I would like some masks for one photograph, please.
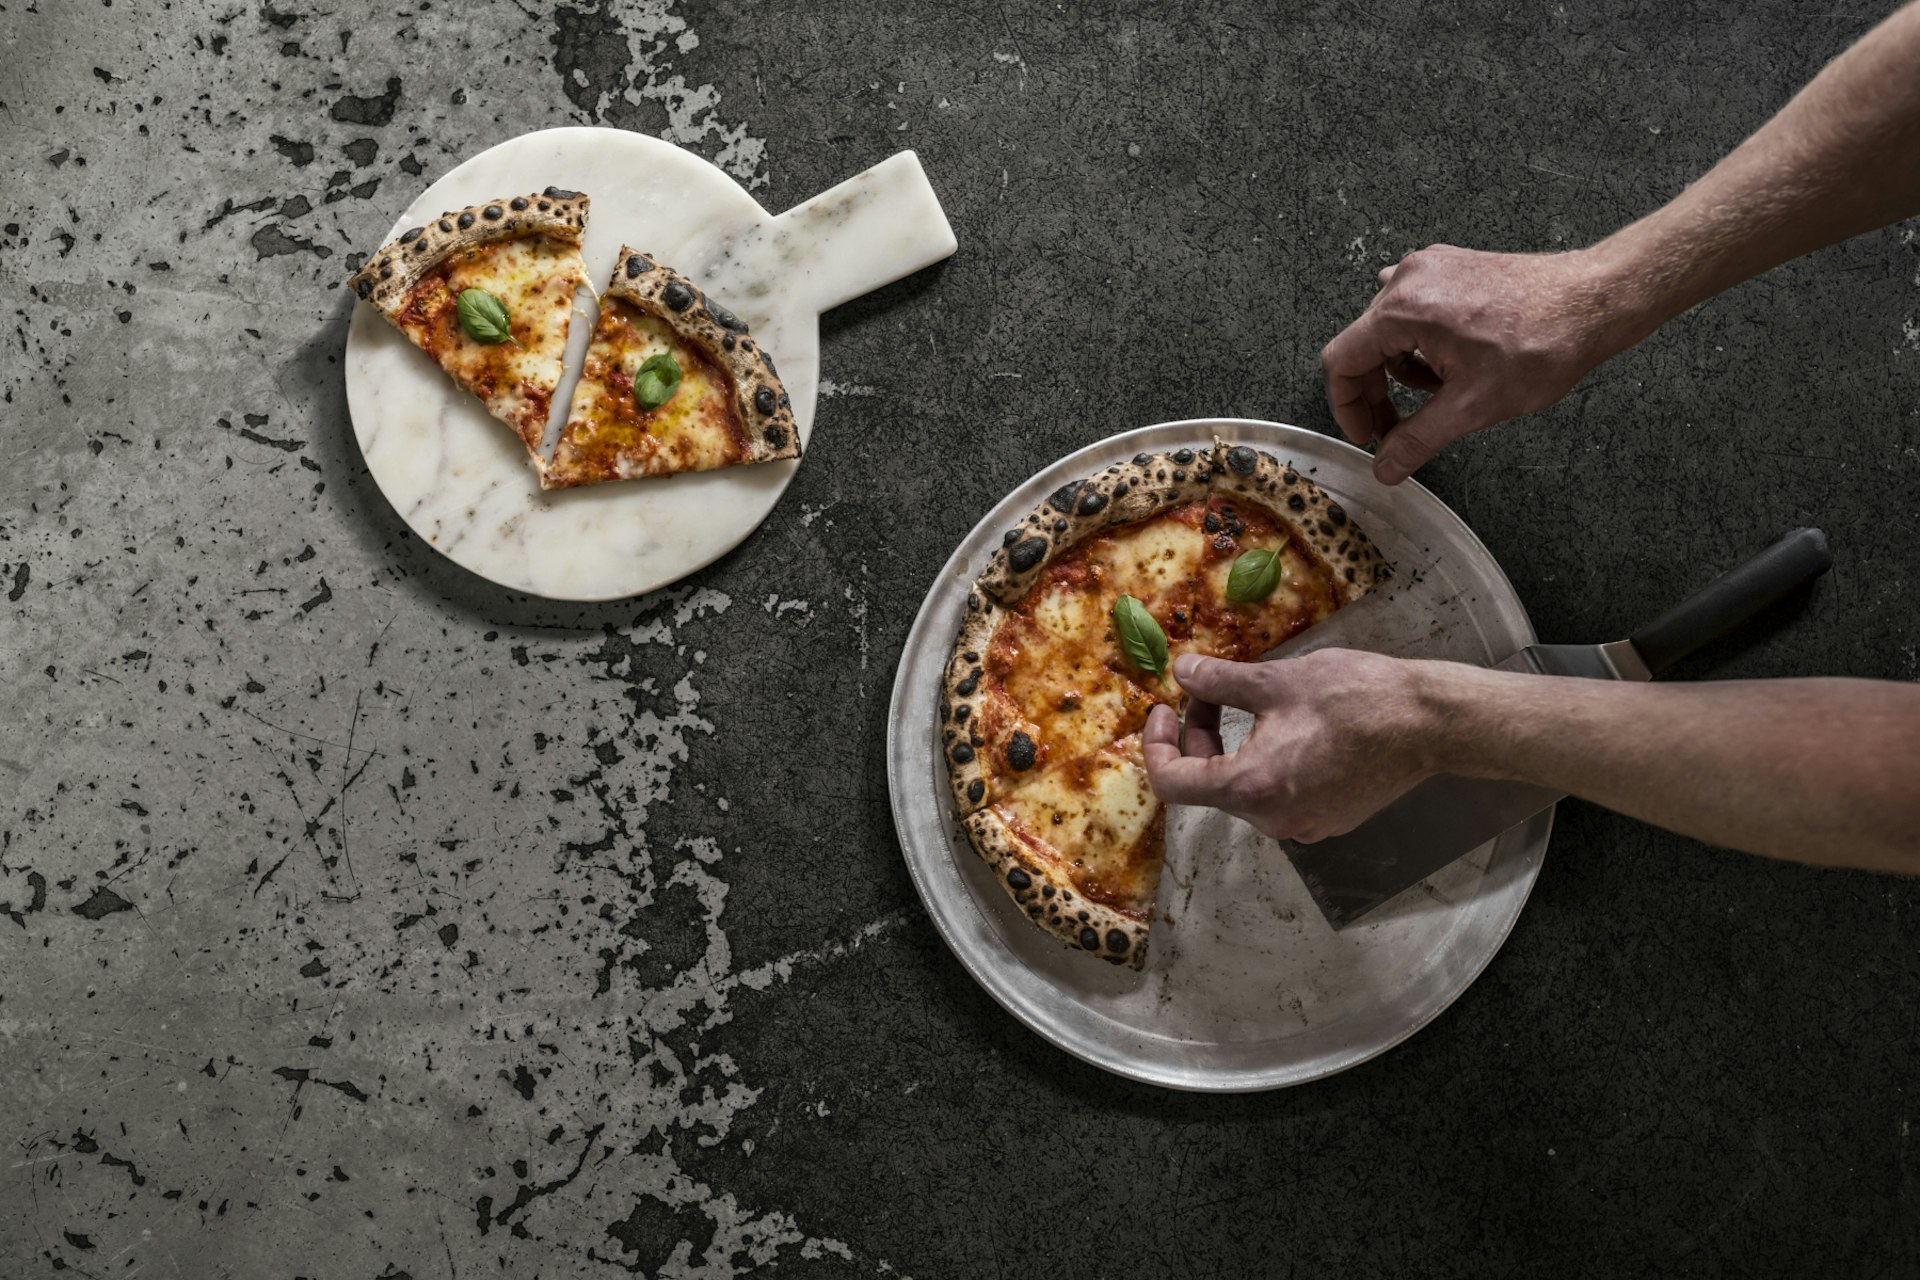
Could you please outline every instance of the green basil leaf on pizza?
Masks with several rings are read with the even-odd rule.
[[[1123,594],[1117,598],[1111,612],[1123,650],[1136,667],[1157,676],[1165,674],[1168,658],[1168,643],[1164,632],[1143,603],[1131,595]]]
[[[508,310],[500,298],[487,290],[480,288],[466,288],[459,293],[456,304],[458,322],[465,333],[476,341],[490,345],[513,340]]]
[[[635,398],[642,409],[653,409],[665,404],[677,390],[682,377],[682,369],[671,354],[662,352],[648,358],[639,368],[633,380]]]
[[[1265,599],[1277,588],[1281,577],[1281,565],[1279,559],[1271,550],[1255,549],[1243,553],[1236,558],[1229,572],[1226,593],[1228,600],[1239,603],[1249,603]]]

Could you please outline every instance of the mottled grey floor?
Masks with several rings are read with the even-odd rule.
[[[1530,906],[1500,958],[1450,1012],[1401,1048],[1337,1079],[1273,1096],[1198,1099],[1125,1084],[1061,1055],[1002,1015],[932,935],[897,855],[879,757],[894,656],[933,572],[980,511],[1043,462],[1109,431],[1169,418],[1231,413],[1329,428],[1315,352],[1368,297],[1375,268],[1429,241],[1520,249],[1575,245],[1660,202],[1742,137],[1885,6],[1254,4],[983,7],[924,3],[253,3],[7,0],[0,7],[5,464],[0,470],[0,1137],[0,1274],[181,1277],[796,1276],[1920,1274],[1920,892],[1913,883],[1740,859],[1571,803]],[[962,243],[955,259],[826,319],[819,432],[791,493],[744,547],[675,590],[620,606],[567,607],[501,594],[414,541],[367,480],[346,419],[339,363],[350,303],[336,283],[426,182],[478,148],[526,130],[587,120],[660,133],[724,164],[778,210],[907,145],[919,149]],[[1462,445],[1424,476],[1503,560],[1545,639],[1611,637],[1788,526],[1823,524],[1839,561],[1809,605],[1694,663],[1690,674],[1920,676],[1920,246],[1909,226],[1822,253],[1712,303],[1598,374],[1557,410]]]

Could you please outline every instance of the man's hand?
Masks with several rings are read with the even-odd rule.
[[[1397,484],[1457,438],[1558,401],[1593,367],[1626,345],[1629,339],[1609,302],[1612,294],[1601,257],[1591,250],[1547,255],[1497,254],[1437,245],[1415,253],[1379,273],[1383,288],[1363,315],[1328,344],[1322,353],[1335,417],[1344,433],[1358,445],[1380,440],[1373,471],[1382,484]],[[1389,396],[1387,377],[1433,395],[1427,403],[1403,422]]]
[[[1155,707],[1143,737],[1145,761],[1151,785],[1163,802],[1215,806],[1244,819],[1268,837],[1310,841],[1346,832],[1431,772],[1422,757],[1424,709],[1418,674],[1430,665],[1348,650],[1324,650],[1290,660],[1245,664],[1184,654],[1174,662],[1174,675],[1192,698],[1186,718],[1186,755],[1180,750],[1178,718],[1170,707]],[[1222,753],[1218,712],[1222,703],[1251,711],[1257,717],[1248,738],[1235,752]]]
[[[1920,21],[1920,1],[1904,6],[1827,67],[1789,105],[1672,202],[1587,250],[1547,255],[1489,254],[1441,246],[1421,250],[1380,274],[1384,287],[1367,311],[1322,352],[1336,420],[1356,444],[1382,440],[1373,469],[1381,483],[1397,484],[1454,439],[1558,400],[1594,365],[1644,338],[1671,317],[1758,273],[1811,250],[1920,212]],[[1435,395],[1402,423],[1388,395],[1388,376]]]
[[[1785,859],[1920,874],[1920,686],[1899,682],[1817,679],[1660,685],[1503,672],[1448,662],[1395,659],[1356,651],[1324,650],[1293,659],[1243,664],[1183,654],[1174,673],[1191,697],[1184,755],[1174,712],[1157,706],[1147,724],[1143,749],[1149,780],[1162,801],[1223,808],[1271,837],[1310,841],[1348,831],[1419,781],[1437,772],[1524,782],[1575,795],[1708,842]],[[1237,751],[1224,753],[1217,728],[1220,703],[1253,711],[1254,727]]]

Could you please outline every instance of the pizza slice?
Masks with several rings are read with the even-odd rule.
[[[412,228],[374,254],[347,282],[357,296],[373,305],[464,388],[478,396],[492,414],[514,429],[539,470],[544,432],[562,369],[573,299],[585,273],[579,246],[588,211],[589,197],[550,186],[544,192],[501,199],[448,212],[424,226]]]
[[[1217,441],[1212,448],[1143,455],[1061,488],[1008,534],[970,593],[943,689],[940,735],[958,812],[970,841],[1031,918],[1072,944],[1137,968],[1144,962],[1152,901],[1163,857],[1161,812],[1146,783],[1137,737],[1157,702],[1184,708],[1185,696],[1171,675],[1171,658],[1185,652],[1250,661],[1384,583],[1391,572],[1371,542],[1318,486],[1270,455]],[[1088,914],[1054,910],[1069,889]]]
[[[1226,499],[1247,502],[1271,514],[1284,529],[1303,572],[1321,576],[1329,584],[1335,608],[1351,603],[1387,581],[1393,572],[1369,537],[1354,523],[1343,508],[1313,482],[1273,454],[1242,445],[1233,447],[1216,437],[1214,452],[1220,463],[1214,471],[1213,492]]]
[[[766,351],[755,344],[746,324],[683,277],[632,248],[623,248],[601,308],[566,425],[542,478],[543,488],[561,488],[612,480],[706,470],[800,456],[801,445],[788,396]]]

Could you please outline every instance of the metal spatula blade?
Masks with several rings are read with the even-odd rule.
[[[1532,785],[1440,775],[1423,781],[1349,833],[1310,844],[1281,843],[1323,915],[1335,929],[1345,928],[1388,900],[1563,798],[1560,792]],[[1627,639],[1601,645],[1532,645],[1510,656],[1495,668],[1552,676],[1644,681],[1734,629],[1828,569],[1832,562],[1824,532],[1799,528],[1719,578]]]

